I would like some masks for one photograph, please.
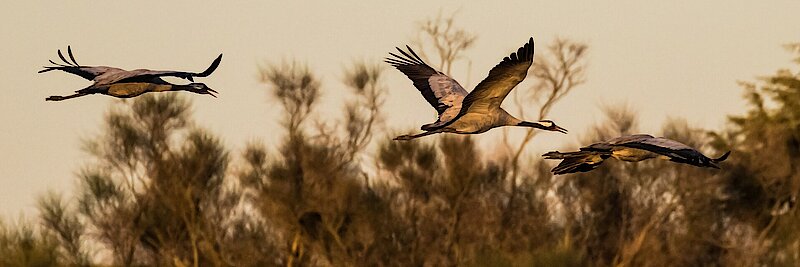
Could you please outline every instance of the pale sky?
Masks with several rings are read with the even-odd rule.
[[[588,80],[557,105],[548,117],[569,130],[571,135],[539,134],[530,153],[551,148],[572,147],[587,127],[603,118],[598,112],[601,104],[628,103],[640,112],[643,132],[656,132],[667,117],[686,117],[693,126],[715,129],[722,127],[727,115],[744,113],[743,91],[735,82],[773,73],[778,68],[791,66],[790,57],[780,45],[800,41],[800,1],[603,1],[468,1],[349,1],[31,1],[4,1],[0,6],[0,33],[3,37],[0,71],[5,96],[0,101],[0,216],[14,220],[21,214],[34,217],[36,198],[49,190],[70,193],[76,182],[75,174],[90,158],[80,150],[81,140],[98,134],[105,111],[119,101],[99,94],[61,102],[44,102],[46,96],[68,94],[91,83],[77,76],[59,72],[35,73],[51,59],[57,60],[56,50],[71,45],[77,61],[84,65],[105,65],[131,69],[140,68],[203,71],[219,52],[225,55],[215,74],[200,80],[220,92],[219,99],[191,94],[196,121],[223,139],[236,156],[247,141],[260,139],[271,145],[283,134],[275,118],[282,111],[257,81],[257,65],[295,58],[308,64],[323,80],[323,112],[339,114],[345,87],[341,84],[342,68],[355,60],[378,62],[395,46],[407,44],[415,35],[417,23],[442,11],[447,14],[459,9],[457,24],[478,35],[477,43],[465,54],[472,62],[469,84],[474,86],[493,66],[533,35],[538,55],[543,54],[544,46],[558,36],[585,42],[590,46]],[[396,129],[414,129],[435,119],[435,113],[401,73],[388,67],[384,74],[390,93],[386,106],[387,124]],[[466,62],[461,62],[452,70],[455,79],[467,84]],[[503,131],[496,129],[475,138],[489,141],[499,137]]]

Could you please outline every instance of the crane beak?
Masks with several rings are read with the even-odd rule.
[[[219,93],[218,92],[210,88],[207,88],[206,94],[208,94],[216,98],[218,96],[214,95]]]
[[[555,125],[554,126],[554,131],[557,131],[563,133],[563,134],[567,134],[568,131],[565,129],[559,126]]]

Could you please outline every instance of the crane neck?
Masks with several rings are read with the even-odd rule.
[[[508,112],[501,108],[500,108],[496,111],[499,118],[498,118],[502,125],[507,126],[519,126],[519,123],[523,121],[519,119],[508,113]]]
[[[535,122],[523,121],[519,121],[515,126],[528,127],[540,129],[546,129],[548,128],[543,125]]]
[[[505,125],[512,126],[529,127],[533,128],[544,129],[544,125],[534,122],[532,122],[521,120],[515,117],[504,110],[500,109]]]
[[[198,89],[191,84],[187,84],[185,85],[172,85],[171,88],[167,89],[167,91],[186,91],[196,93],[204,93],[203,91]]]
[[[173,91],[191,91],[195,89],[192,86],[188,85],[172,85],[170,89],[168,90]]]

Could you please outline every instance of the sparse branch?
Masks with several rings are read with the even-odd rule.
[[[38,206],[41,212],[40,218],[45,228],[55,234],[59,241],[64,251],[64,255],[70,265],[77,266],[89,266],[89,260],[83,248],[83,236],[85,232],[85,227],[79,220],[76,213],[70,210],[62,201],[61,197],[55,194],[51,194],[39,199]]]
[[[419,28],[419,32],[422,37],[418,37],[417,43],[421,46],[427,40],[432,43],[438,57],[438,68],[448,75],[451,75],[451,68],[453,63],[457,60],[462,58],[463,52],[472,46],[477,38],[476,35],[458,27],[455,24],[455,19],[458,12],[455,12],[444,18],[441,11],[435,18],[430,18],[420,23]],[[427,57],[425,53],[425,49],[419,49],[422,57]]]
[[[269,85],[273,95],[281,104],[285,111],[284,123],[291,135],[298,133],[300,126],[311,114],[315,103],[319,97],[319,89],[320,85],[319,81],[311,72],[305,64],[295,62],[271,65],[260,70],[261,79],[262,83]]]
[[[791,43],[783,45],[785,46],[783,47],[790,52],[795,56],[794,61],[796,63],[800,63],[800,43]]]
[[[386,88],[381,83],[381,75],[382,69],[380,65],[369,65],[365,63],[357,63],[345,71],[344,83],[353,90],[358,99],[348,104],[345,108],[345,128],[347,136],[347,146],[353,155],[364,150],[371,139],[375,127],[382,122],[381,107],[385,101]]]

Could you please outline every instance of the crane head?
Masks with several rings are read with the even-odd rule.
[[[530,127],[544,130],[561,132],[562,133],[566,134],[567,130],[557,125],[552,121],[548,120],[541,120],[537,122],[521,121],[520,121],[514,125],[526,127]]]
[[[560,132],[566,134],[568,131],[565,129],[555,124],[553,121],[549,120],[541,120],[537,122],[543,127],[542,129],[551,131],[555,131]]]
[[[191,83],[187,86],[189,86],[189,91],[200,94],[207,94],[212,96],[215,97],[218,92],[210,88],[205,84],[201,83]]]

